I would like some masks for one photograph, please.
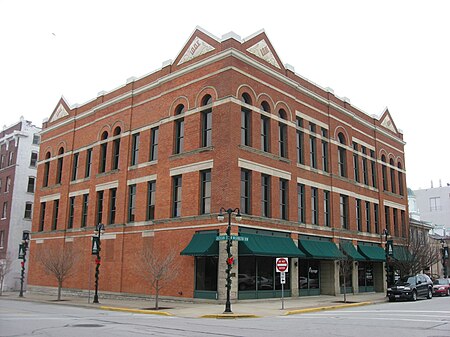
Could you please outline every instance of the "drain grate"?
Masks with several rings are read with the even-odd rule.
[[[102,327],[105,325],[99,324],[90,324],[86,323],[88,324],[80,324],[68,325],[71,327],[76,327],[91,328],[95,328]]]

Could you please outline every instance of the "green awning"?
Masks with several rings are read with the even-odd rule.
[[[239,252],[239,256],[261,256],[284,257],[297,257],[304,258],[305,256],[296,246],[291,238],[287,237],[281,237],[246,233],[242,233],[241,236],[248,237],[248,241],[239,241],[238,246]]]
[[[354,260],[357,261],[364,261],[367,259],[357,251],[352,243],[348,241],[342,241],[341,240],[340,245],[342,249],[349,258]]]
[[[412,258],[411,254],[406,246],[393,246],[393,258],[399,261],[410,261]]]
[[[211,232],[203,233],[199,232],[194,234],[190,242],[186,248],[179,255],[202,256],[219,256],[219,244],[217,240],[216,242],[217,233]]]
[[[386,258],[384,249],[378,246],[360,245],[358,243],[358,251],[364,256],[371,261],[383,262],[386,261]]]
[[[333,242],[329,241],[307,240],[299,240],[299,247],[306,255],[308,257],[316,259],[331,259],[335,260],[344,258],[342,253]]]

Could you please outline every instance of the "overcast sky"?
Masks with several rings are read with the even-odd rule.
[[[161,67],[163,61],[175,58],[197,25],[218,37],[232,31],[244,38],[263,28],[283,63],[292,64],[298,74],[323,87],[332,87],[338,97],[348,97],[353,105],[370,115],[380,115],[387,106],[396,126],[404,132],[408,188],[429,188],[432,180],[435,186],[450,184],[449,128],[450,36],[450,1],[343,1],[282,1],[234,1],[157,1],[113,0],[41,1],[0,0],[0,125],[11,125],[22,116],[40,126],[44,118],[49,117],[62,94],[70,105],[83,103],[96,97],[98,92],[111,90],[124,84],[130,76],[140,77]]]

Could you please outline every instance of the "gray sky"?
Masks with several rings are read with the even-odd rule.
[[[40,126],[43,119],[50,116],[62,94],[70,104],[83,103],[94,98],[101,90],[109,91],[124,84],[128,77],[140,77],[161,67],[163,61],[175,58],[197,25],[219,37],[232,31],[244,38],[261,29],[265,30],[281,60],[294,66],[298,74],[323,87],[332,87],[337,96],[350,98],[352,104],[370,115],[380,115],[387,105],[397,127],[403,131],[406,144],[406,165],[408,186],[414,189],[429,187],[431,179],[437,187],[441,178],[443,185],[450,182],[448,144],[449,120],[448,89],[450,78],[450,1],[344,1],[302,1],[234,1],[157,1],[113,0],[41,1],[0,0],[0,125],[11,125],[22,116]]]

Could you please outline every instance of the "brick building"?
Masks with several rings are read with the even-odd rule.
[[[17,258],[23,230],[31,230],[32,215],[37,168],[39,148],[39,133],[41,129],[33,125],[30,121],[25,121],[22,116],[20,121],[8,127],[4,127],[0,134],[0,205],[1,209],[0,226],[0,264],[10,265],[10,270],[5,276],[3,290],[18,290],[20,286],[20,277],[21,265]]]
[[[397,244],[401,245],[408,234],[408,224],[403,135],[397,129],[388,110],[378,118],[371,117],[335,95],[331,89],[324,89],[296,74],[292,66],[283,65],[263,30],[243,40],[233,32],[218,38],[197,27],[174,61],[164,62],[161,69],[141,78],[130,78],[125,85],[110,92],[102,92],[94,99],[84,104],[70,107],[63,98],[43,127],[31,248],[35,252],[57,246],[80,250],[82,258],[75,275],[66,281],[65,287],[87,290],[93,287],[94,260],[90,253],[94,225],[104,222],[106,230],[102,237],[101,291],[148,294],[152,291],[142,278],[141,259],[144,250],[150,250],[157,261],[173,252],[177,254],[178,276],[162,289],[162,295],[225,299],[226,241],[216,241],[216,236],[226,233],[228,220],[219,221],[217,217],[221,208],[239,208],[243,219],[239,222],[232,216],[231,234],[247,237],[249,241],[235,241],[233,245],[232,298],[259,298],[280,296],[280,279],[275,270],[275,257],[289,257],[290,264],[286,287],[288,296],[339,294],[345,285],[352,292],[383,291],[385,286],[383,230],[387,227]],[[55,281],[44,273],[37,261],[30,261],[30,284],[34,286],[55,286]],[[353,262],[344,284],[338,260],[348,256]]]

